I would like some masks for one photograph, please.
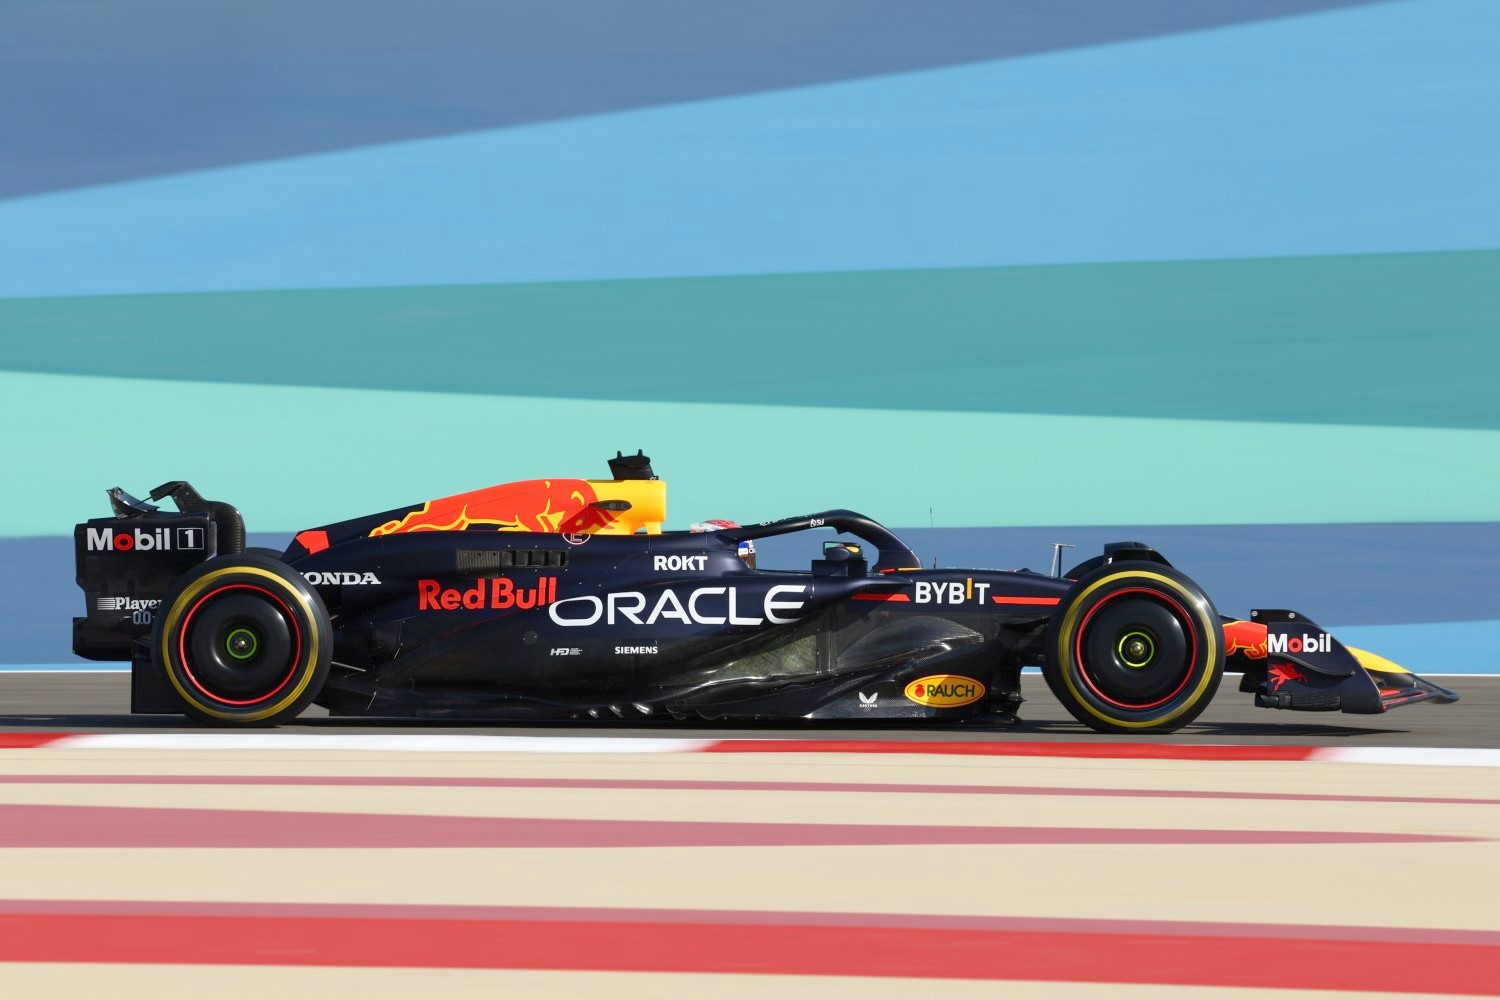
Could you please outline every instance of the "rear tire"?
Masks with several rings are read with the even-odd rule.
[[[270,726],[296,717],[319,694],[328,674],[332,648],[332,630],[328,612],[317,592],[294,570],[279,560],[245,552],[207,560],[180,578],[167,593],[153,633],[152,659],[190,717],[216,726]]]
[[[1209,704],[1221,680],[1224,663],[1224,639],[1219,617],[1207,595],[1186,576],[1160,563],[1128,561],[1100,565],[1084,573],[1061,603],[1047,631],[1044,677],[1054,694],[1074,718],[1097,731],[1111,733],[1172,732],[1194,720]]]

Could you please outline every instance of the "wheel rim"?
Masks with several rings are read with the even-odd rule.
[[[252,660],[259,651],[260,643],[260,637],[258,631],[251,627],[245,626],[240,626],[233,629],[225,639],[225,650],[232,659],[241,662]]]
[[[1138,631],[1130,631],[1123,636],[1116,648],[1122,664],[1131,669],[1144,669],[1150,666],[1156,651],[1154,640],[1148,632]]]
[[[219,704],[236,707],[256,706],[277,696],[296,676],[303,650],[301,629],[291,607],[271,590],[250,584],[230,584],[210,590],[201,596],[184,617],[178,635],[178,657],[185,679],[201,694]]]
[[[1131,587],[1109,593],[1089,609],[1077,629],[1074,653],[1079,676],[1092,694],[1114,707],[1143,712],[1171,702],[1187,685],[1197,665],[1199,646],[1196,624],[1184,605],[1155,589]]]

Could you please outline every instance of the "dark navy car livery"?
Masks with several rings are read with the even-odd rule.
[[[78,575],[89,613],[74,620],[74,650],[83,657],[131,661],[133,712],[186,714],[211,725],[267,725],[293,718],[311,703],[342,716],[498,719],[861,720],[1014,720],[1023,666],[1040,666],[1050,688],[1078,721],[1103,732],[1171,731],[1195,719],[1214,696],[1227,662],[1244,673],[1241,687],[1265,707],[1374,713],[1419,700],[1453,700],[1456,695],[1370,653],[1353,650],[1294,611],[1256,611],[1248,621],[1222,618],[1199,587],[1147,545],[1122,541],[1066,573],[927,568],[898,536],[864,515],[843,509],[700,532],[664,531],[666,490],[643,454],[612,459],[610,480],[544,479],[507,484],[302,531],[284,552],[246,549],[243,520],[232,505],[202,499],[185,481],[163,484],[149,500],[172,499],[176,513],[111,489],[112,516],[76,526]],[[759,570],[743,556],[747,541],[816,530],[804,569]]]

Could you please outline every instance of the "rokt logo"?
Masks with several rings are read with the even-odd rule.
[[[653,559],[653,567],[656,572],[671,571],[701,571],[705,569],[707,560],[707,555],[692,556],[676,555],[655,555]]]
[[[1305,633],[1301,636],[1291,636],[1271,630],[1267,637],[1267,651],[1272,654],[1332,653],[1332,637],[1327,633],[1311,635]]]
[[[89,527],[87,531],[87,551],[137,552],[183,550],[203,550],[205,529],[198,527],[181,527],[175,528],[164,526],[150,529],[136,528],[126,531],[114,531],[110,529]]]
[[[981,699],[985,693],[985,686],[977,680],[959,675],[930,675],[916,680],[907,685],[904,692],[906,698],[919,705],[941,708],[955,708],[971,704]]]

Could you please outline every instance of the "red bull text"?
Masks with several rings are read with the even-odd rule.
[[[556,601],[557,581],[556,577],[541,577],[534,586],[519,587],[510,578],[477,579],[472,587],[445,587],[437,580],[423,579],[418,581],[418,611],[497,610],[527,610],[551,605]]]

